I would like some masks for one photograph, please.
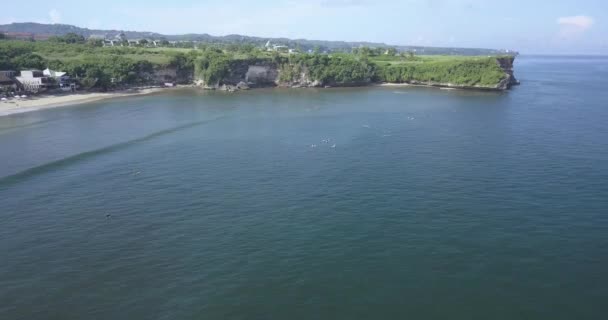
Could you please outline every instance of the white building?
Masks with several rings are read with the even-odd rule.
[[[51,70],[47,68],[43,71],[43,75],[50,78],[53,78],[60,89],[64,91],[74,91],[78,88],[76,84],[66,72],[63,72]]]
[[[52,78],[46,77],[42,71],[38,70],[22,70],[20,76],[16,77],[15,78],[20,85],[25,91],[34,92],[38,92],[47,90],[50,87],[54,85]]]
[[[289,47],[284,45],[278,45],[274,44],[274,46],[269,39],[265,45],[264,47],[265,47],[267,51],[274,51],[285,52],[289,52]]]

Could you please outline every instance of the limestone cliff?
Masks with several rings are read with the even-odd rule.
[[[200,79],[195,79],[196,84],[208,89],[219,89],[231,91],[241,89],[268,87],[289,87],[293,88],[306,87],[362,86],[385,82],[380,75],[363,78],[359,81],[346,82],[324,81],[312,77],[307,67],[299,65],[280,64],[267,60],[244,60],[242,61],[231,61],[229,68],[221,80],[215,83],[206,83]],[[413,78],[397,82],[418,85],[466,89],[491,90],[507,90],[519,83],[514,76],[513,69],[514,57],[506,56],[496,58],[496,63],[499,68],[497,72],[504,72],[504,77],[496,76],[501,79],[492,84],[479,85],[475,84],[464,84],[427,80],[425,81]]]
[[[505,73],[505,78],[497,85],[497,89],[502,90],[506,90],[510,89],[514,85],[518,85],[521,83],[514,77],[514,70],[513,66],[515,58],[513,55],[509,57],[500,57],[496,59],[499,66]]]
[[[194,82],[197,85],[207,89],[226,89],[224,90],[270,87],[277,86],[277,81],[279,77],[279,67],[274,63],[267,61],[252,61],[244,60],[242,61],[231,61],[227,71],[220,81],[209,83],[205,82],[201,77],[196,78]]]

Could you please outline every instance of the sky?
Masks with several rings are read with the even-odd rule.
[[[83,1],[64,0],[60,1],[31,0],[11,3],[11,9],[0,11],[0,24],[15,22],[31,22],[71,24],[86,28],[150,31],[166,34],[205,33],[215,35],[242,34],[251,36],[301,38],[321,40],[368,41],[399,45],[411,45],[511,49],[526,53],[555,54],[608,54],[608,0],[511,0],[505,1],[469,0],[316,0],[232,0],[228,1],[186,0],[104,0],[93,5]]]

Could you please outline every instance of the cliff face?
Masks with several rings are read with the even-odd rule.
[[[222,80],[216,83],[206,83],[202,78],[195,79],[194,83],[199,86],[209,89],[222,89],[226,90],[256,88],[277,86],[279,77],[279,67],[274,63],[263,61],[234,61],[230,63],[229,72],[223,76]]]
[[[160,83],[173,82],[178,82],[178,78],[177,71],[175,68],[168,67],[164,67],[162,68],[155,68],[154,73],[153,71],[152,79],[156,82]]]
[[[277,81],[279,77],[279,71],[277,66],[273,64],[263,64],[259,65],[251,65],[247,66],[247,70],[244,74],[244,78],[240,76],[240,80],[246,83],[250,86],[257,87],[272,86],[276,85]]]
[[[287,65],[280,66],[275,63],[267,61],[233,61],[230,65],[229,71],[219,83],[206,83],[199,79],[194,81],[198,85],[210,89],[236,90],[243,89],[265,87],[289,87],[293,88],[308,87],[342,87],[363,86],[372,84],[375,82],[384,82],[380,79],[365,79],[359,82],[347,83],[324,82],[312,78],[306,67]],[[462,84],[432,81],[423,81],[410,78],[406,83],[415,85],[467,89],[490,90],[507,90],[519,83],[514,76],[513,69],[513,65],[515,57],[497,57],[495,62],[505,75],[493,85],[466,85]]]
[[[312,79],[308,70],[304,68],[300,69],[294,71],[290,77],[289,76],[290,80],[281,80],[281,78],[285,79],[284,73],[289,71],[284,68],[279,71],[279,77],[276,81],[277,85],[281,87],[301,88],[312,87],[322,87],[323,83],[320,81]]]
[[[372,83],[371,78],[362,83],[343,83],[323,82],[312,78],[308,70],[305,68],[298,69],[294,71],[293,66],[280,66],[271,62],[240,62],[231,64],[229,73],[218,83],[205,83],[202,79],[198,79],[194,82],[198,85],[208,89],[217,89],[228,90],[250,88],[273,87],[298,88],[333,86],[357,86],[368,85]],[[288,72],[290,73],[289,77],[281,76]]]
[[[497,86],[497,89],[502,90],[506,90],[510,89],[514,85],[520,85],[519,81],[515,78],[514,73],[513,65],[514,63],[515,57],[511,56],[512,57],[500,57],[496,59],[499,66],[505,72],[506,76]]]
[[[158,84],[170,83],[187,84],[192,83],[193,79],[193,75],[192,72],[186,72],[178,70],[174,67],[162,66],[155,66],[152,72],[143,72],[139,74],[139,77],[145,79],[150,82]]]

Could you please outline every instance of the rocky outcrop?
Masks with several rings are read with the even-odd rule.
[[[294,81],[286,82],[279,82],[279,86],[283,87],[296,88],[316,88],[325,87],[325,86],[321,81],[315,80],[310,79],[306,73],[301,73],[299,79]]]
[[[230,65],[230,70],[219,83],[206,83],[201,79],[194,80],[195,85],[202,87],[206,89],[230,91],[241,90],[246,90],[251,88],[272,87],[277,86],[279,75],[279,69],[277,65],[273,63],[264,61],[233,61]]]
[[[419,81],[413,80],[406,83],[415,86],[434,87],[441,88],[464,89],[476,90],[493,91],[502,91],[510,89],[510,86],[507,88],[503,82],[503,80],[498,84],[494,86],[476,85],[463,85],[451,83],[447,83],[427,81]]]
[[[307,71],[300,72],[298,77],[289,81],[281,81],[281,69],[277,64],[266,61],[257,62],[245,61],[231,62],[229,74],[224,77],[220,83],[208,84],[201,80],[196,80],[195,84],[206,89],[212,89],[228,91],[245,90],[250,88],[273,87],[289,87],[293,88],[314,87],[324,87],[322,82],[310,79]]]
[[[230,72],[224,78],[219,85],[233,87],[241,89],[242,88],[257,88],[262,87],[275,86],[278,78],[278,68],[275,64],[267,62],[236,61],[231,63],[230,68]]]
[[[141,79],[146,79],[149,83],[160,84],[168,83],[189,84],[193,83],[193,76],[191,72],[182,72],[178,71],[175,67],[165,66],[155,66],[152,72],[143,72],[138,75]]]
[[[251,87],[255,87],[272,86],[276,85],[279,75],[278,67],[273,64],[260,64],[258,65],[249,65],[242,81],[247,84]]]
[[[156,67],[152,75],[152,80],[155,82],[159,83],[174,82],[178,82],[178,78],[177,71],[175,68],[169,67]]]
[[[509,56],[507,57],[500,57],[496,59],[499,66],[505,72],[506,76],[497,86],[497,89],[502,90],[506,90],[510,89],[514,85],[518,85],[521,83],[514,77],[514,70],[513,66],[515,58],[514,56]]]

